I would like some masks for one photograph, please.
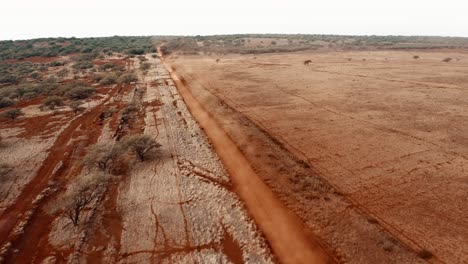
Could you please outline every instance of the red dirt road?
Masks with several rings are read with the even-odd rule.
[[[248,210],[270,243],[275,253],[282,263],[333,263],[334,261],[325,251],[319,243],[311,239],[312,235],[308,233],[302,222],[297,217],[287,210],[281,202],[275,197],[273,193],[262,181],[253,170],[249,163],[235,144],[225,132],[202,106],[193,96],[186,86],[171,69],[167,65],[163,58],[163,62],[170,73],[178,89],[191,113],[205,132],[208,137],[211,141],[215,150],[229,173],[233,182],[235,191],[245,203]]]

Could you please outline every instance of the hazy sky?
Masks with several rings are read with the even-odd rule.
[[[130,1],[110,0],[0,0],[0,39],[19,39],[43,37],[74,37],[128,35],[200,35],[246,33],[286,33],[376,35],[423,35],[468,36],[468,0],[463,0],[335,0],[306,1],[292,0],[235,0],[231,1],[211,0],[166,0],[162,1],[152,0],[134,0]]]

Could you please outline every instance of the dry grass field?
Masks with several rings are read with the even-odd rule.
[[[249,159],[257,171],[287,206],[297,213],[327,248],[345,262],[363,263],[414,262],[425,259],[437,263],[464,263],[468,261],[468,226],[466,209],[468,180],[468,76],[468,52],[455,50],[349,51],[284,53],[253,55],[172,55],[169,59],[173,69],[179,73],[195,95],[224,127]]]

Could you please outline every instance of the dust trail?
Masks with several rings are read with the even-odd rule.
[[[282,263],[334,263],[334,260],[326,252],[318,242],[312,239],[313,235],[309,233],[301,221],[295,215],[288,211],[284,205],[275,197],[273,193],[265,184],[254,171],[247,160],[236,145],[226,133],[195,98],[185,84],[171,68],[166,63],[160,50],[158,49],[162,62],[170,74],[189,110],[207,136],[211,141],[214,148],[229,174],[233,183],[235,191],[247,206],[248,210],[270,243],[273,250]]]

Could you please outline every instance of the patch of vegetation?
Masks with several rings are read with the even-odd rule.
[[[32,57],[53,57],[63,55],[67,55],[75,53],[85,53],[89,54],[96,53],[120,53],[138,55],[156,52],[151,37],[143,36],[128,37],[114,36],[112,37],[90,38],[44,38],[28,40],[8,41],[0,41],[0,60],[5,60],[18,59],[20,60]]]

